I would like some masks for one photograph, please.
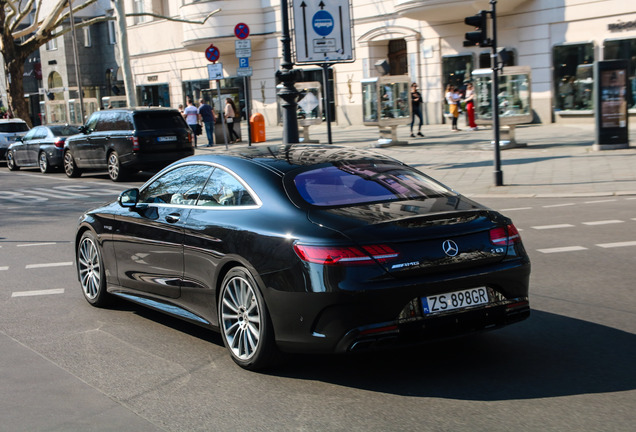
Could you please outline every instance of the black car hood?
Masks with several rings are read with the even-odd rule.
[[[337,231],[357,245],[384,244],[391,246],[400,254],[397,260],[381,263],[386,271],[396,276],[403,276],[424,272],[428,273],[486,264],[501,261],[506,255],[506,248],[496,247],[490,242],[489,231],[496,226],[502,226],[509,222],[506,218],[496,212],[460,196],[441,196],[436,198],[396,201],[343,208],[323,209],[309,209],[308,216],[312,222]],[[456,255],[452,256],[445,252],[443,244],[447,240],[453,241],[459,249]]]

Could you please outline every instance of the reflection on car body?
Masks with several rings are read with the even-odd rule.
[[[508,218],[464,197],[405,164],[377,153],[337,146],[296,145],[254,148],[228,155],[199,155],[171,164],[140,188],[124,191],[117,201],[86,213],[80,220],[76,238],[78,276],[87,301],[101,307],[116,295],[221,332],[233,360],[243,368],[258,369],[274,363],[280,352],[348,352],[419,343],[434,338],[500,327],[526,318],[529,314],[528,290],[530,263],[516,228]]]

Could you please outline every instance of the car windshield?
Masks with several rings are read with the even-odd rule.
[[[67,136],[74,135],[79,133],[79,131],[78,127],[74,126],[66,125],[62,125],[64,126],[51,126],[50,129],[54,135],[55,136]]]
[[[0,133],[6,133],[25,132],[29,130],[28,126],[24,123],[20,122],[8,122],[6,123],[0,123]]]
[[[356,205],[375,202],[436,197],[444,195],[450,196],[455,194],[433,180],[412,169],[402,165],[386,163],[371,163],[367,160],[359,163],[353,162],[340,163],[303,172],[295,176],[293,182],[299,194],[307,203],[318,206],[337,206]]]
[[[177,128],[185,128],[186,126],[185,122],[182,117],[178,112],[172,112],[168,111],[164,112],[150,111],[148,112],[137,112],[134,116],[136,128],[138,130],[174,129]]]

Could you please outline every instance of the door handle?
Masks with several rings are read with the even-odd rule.
[[[180,218],[180,214],[178,213],[174,213],[167,215],[165,218],[168,223],[174,223],[178,222]]]

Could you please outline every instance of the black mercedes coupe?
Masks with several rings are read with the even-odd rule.
[[[257,370],[275,363],[281,352],[340,353],[414,344],[435,338],[459,335],[503,326],[528,318],[530,311],[528,298],[530,263],[517,230],[510,219],[463,196],[409,166],[379,153],[340,146],[295,145],[274,147],[255,147],[228,154],[210,154],[190,157],[171,164],[138,189],[125,190],[117,201],[85,213],[80,219],[75,242],[77,274],[85,297],[93,306],[104,306],[117,296],[220,332],[233,360],[244,369]]]

